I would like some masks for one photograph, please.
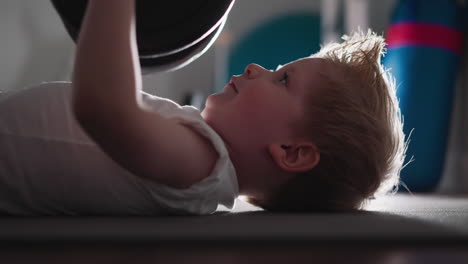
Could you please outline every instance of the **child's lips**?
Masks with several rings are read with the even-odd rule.
[[[236,93],[238,93],[238,91],[235,83],[234,82],[234,81],[231,77],[230,83],[229,81],[229,85],[233,88]]]

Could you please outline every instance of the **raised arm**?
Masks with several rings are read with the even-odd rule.
[[[135,20],[135,0],[89,0],[78,43],[73,76],[73,107],[76,118],[83,128],[111,158],[136,175],[152,179],[157,182],[180,188],[185,188],[207,176],[214,165],[217,155],[209,142],[187,127],[173,120],[169,120],[145,109],[141,102],[140,91],[142,83],[136,43]]]
[[[140,67],[137,58],[136,35],[135,31],[134,0],[90,0],[88,5],[78,42],[73,78],[74,88],[74,102],[78,113],[89,110],[88,106],[106,104],[111,108],[127,109],[137,107],[138,99],[138,91],[142,86]],[[101,112],[108,108],[103,108]]]

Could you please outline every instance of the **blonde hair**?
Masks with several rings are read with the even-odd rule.
[[[366,34],[360,31],[348,36],[343,36],[343,43],[331,43],[323,46],[319,52],[310,57],[321,58],[324,67],[320,73],[327,84],[307,100],[309,105],[306,115],[306,130],[317,146],[320,152],[320,161],[316,168],[304,173],[299,174],[268,198],[263,200],[250,199],[250,202],[266,209],[277,211],[343,211],[360,209],[373,197],[396,192],[399,184],[399,175],[403,165],[407,146],[405,139],[400,111],[397,100],[395,80],[381,64],[381,57],[385,51],[385,40],[369,30]]]

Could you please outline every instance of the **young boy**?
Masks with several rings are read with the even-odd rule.
[[[51,83],[1,96],[0,104],[0,212],[11,214],[105,214],[148,215],[174,213],[181,214],[210,214],[221,204],[231,209],[237,195],[244,195],[252,203],[272,211],[340,211],[358,209],[375,193],[385,193],[398,184],[398,177],[404,157],[405,146],[395,88],[380,65],[380,58],[384,45],[383,39],[370,33],[357,33],[340,44],[328,44],[313,56],[295,61],[272,72],[257,65],[248,65],[241,76],[233,76],[222,92],[210,96],[202,113],[190,106],[180,106],[171,101],[141,92],[141,77],[136,47],[134,21],[134,0],[97,0],[89,2],[79,41],[72,83]]]

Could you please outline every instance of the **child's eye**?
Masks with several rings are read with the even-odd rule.
[[[280,78],[280,82],[281,82],[285,85],[287,85],[289,80],[289,77],[287,72],[284,72],[284,73],[281,79]]]

